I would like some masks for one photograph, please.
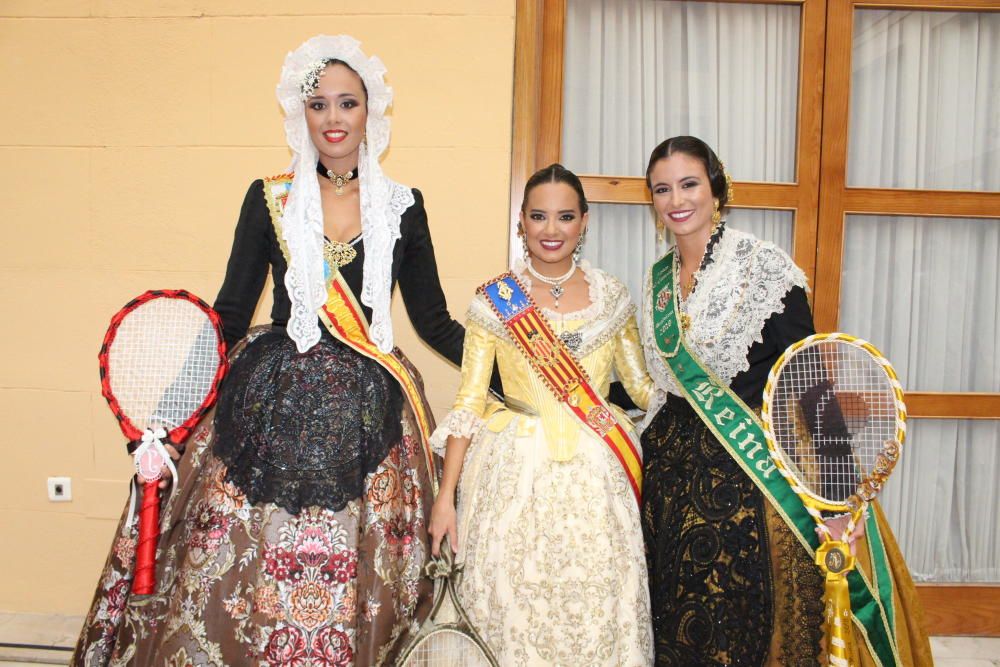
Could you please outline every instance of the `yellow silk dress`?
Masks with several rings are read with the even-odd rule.
[[[606,443],[579,422],[556,398],[531,368],[483,297],[478,295],[469,310],[460,388],[453,409],[434,433],[432,443],[443,454],[448,435],[471,437],[458,488],[459,561],[466,565],[459,593],[471,621],[503,665],[607,665],[637,667],[652,664],[653,652],[648,586],[638,503],[621,465]],[[637,405],[646,408],[653,389],[645,365],[632,305],[626,287],[613,276],[585,266],[592,304],[582,311],[563,315],[543,308],[543,314],[585,368],[596,391],[606,397],[614,370]],[[495,359],[502,377],[506,404],[488,398],[488,387]],[[628,416],[612,407],[637,444]]]

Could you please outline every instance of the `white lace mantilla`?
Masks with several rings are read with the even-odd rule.
[[[773,244],[732,228],[726,228],[712,254],[712,260],[699,274],[696,288],[680,308],[690,316],[691,324],[685,336],[691,349],[724,383],[730,383],[735,376],[749,368],[748,352],[754,343],[763,341],[763,328],[768,317],[784,309],[783,299],[794,286],[808,289],[806,276],[785,252]],[[657,387],[657,394],[647,414],[654,415],[665,400],[665,392],[680,394],[667,368],[653,335],[652,288],[650,273],[645,282],[642,340],[649,372]]]
[[[576,357],[586,356],[612,339],[625,325],[636,309],[624,284],[614,276],[594,267],[585,260],[579,264],[588,285],[590,305],[581,310],[563,313],[549,308],[539,308],[549,322],[564,320],[586,320],[586,324],[573,332],[580,334],[580,342],[570,347]],[[506,343],[514,344],[508,331],[483,296],[477,294],[470,306],[467,316]],[[514,267],[514,271],[523,285],[530,291],[532,284],[530,275],[519,261]]]
[[[371,337],[381,351],[388,353],[393,349],[393,335],[390,314],[392,252],[400,233],[401,214],[415,202],[412,191],[384,176],[379,161],[389,142],[391,124],[384,114],[392,101],[392,90],[384,81],[385,67],[377,57],[367,57],[360,48],[360,42],[347,35],[319,35],[308,40],[286,57],[276,94],[285,113],[286,138],[293,154],[290,170],[295,174],[283,216],[283,236],[290,255],[284,282],[292,305],[287,330],[300,352],[306,351],[320,339],[317,311],[327,299],[322,254],[324,228],[319,186],[315,168],[320,156],[309,135],[304,112],[303,82],[316,74],[318,65],[329,59],[338,59],[346,63],[359,74],[367,90],[366,140],[360,144],[358,168],[362,233],[365,251],[361,302],[372,308]]]

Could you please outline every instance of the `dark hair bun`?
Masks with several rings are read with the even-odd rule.
[[[520,211],[525,212],[529,194],[537,186],[546,183],[563,183],[568,185],[576,191],[579,199],[579,206],[581,214],[587,212],[589,208],[581,181],[577,175],[558,163],[554,163],[535,172],[528,180],[525,187]]]

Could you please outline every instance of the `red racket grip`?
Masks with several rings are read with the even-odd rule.
[[[132,587],[132,593],[138,595],[145,595],[153,593],[155,588],[156,552],[159,536],[159,506],[158,481],[143,482],[143,493],[139,516],[139,529],[134,576]]]

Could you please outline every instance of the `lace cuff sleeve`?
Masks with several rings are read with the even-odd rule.
[[[482,423],[482,417],[485,411],[489,387],[494,364],[496,347],[496,336],[470,317],[466,324],[461,373],[461,383],[452,410],[432,436],[431,443],[435,450],[443,453],[448,435],[471,437]]]
[[[463,408],[459,408],[451,411],[437,427],[430,438],[430,442],[435,453],[444,456],[448,437],[451,436],[469,438],[474,438],[484,424],[483,419],[473,411]]]

